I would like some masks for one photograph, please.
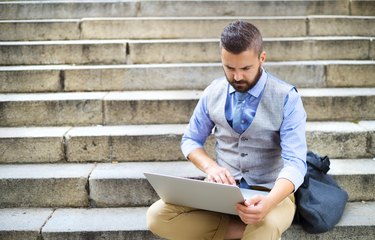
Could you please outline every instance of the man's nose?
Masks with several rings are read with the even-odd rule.
[[[240,71],[236,71],[234,74],[234,80],[238,81],[242,80],[243,76],[241,72]]]

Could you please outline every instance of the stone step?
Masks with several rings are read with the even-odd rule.
[[[330,36],[331,34],[339,36],[374,36],[374,32],[369,31],[371,30],[365,28],[371,28],[370,25],[374,26],[373,25],[374,18],[372,17],[366,18],[362,18],[357,16],[348,18],[345,16],[334,16],[336,17],[331,16],[323,17],[316,16],[308,18],[309,23],[308,35],[315,36]],[[373,0],[373,4],[375,8],[375,3]]]
[[[80,164],[20,164],[14,165],[6,164],[0,165],[0,189],[3,194],[0,197],[0,207],[119,207],[127,207],[148,206],[159,198],[144,176],[143,172],[154,172],[185,177],[204,178],[204,174],[187,161],[164,162],[118,163]],[[344,159],[342,160],[331,160],[331,168],[329,172],[337,181],[349,194],[349,201],[375,201],[375,193],[372,184],[375,180],[375,160],[369,159]]]
[[[0,189],[2,193],[0,197],[0,207],[4,207],[85,207],[89,206],[88,188],[89,188],[88,178],[95,166],[94,164],[34,164],[30,165],[0,165]]]
[[[40,239],[40,233],[42,228],[47,221],[51,216],[54,211],[53,209],[41,208],[36,209],[34,208],[16,208],[12,209],[0,209],[0,238],[4,240],[13,240],[17,239],[30,240],[35,240]]]
[[[290,61],[313,60],[373,60],[375,57],[375,42],[372,38],[362,37],[296,37],[294,38],[264,38],[264,50],[268,52],[267,59],[270,61]],[[160,63],[161,60],[164,63],[189,62],[220,62],[220,56],[218,53],[219,40],[215,39],[193,39],[189,40],[183,39],[175,40],[129,40],[129,63],[137,64],[146,63]]]
[[[0,65],[18,65],[41,64],[103,64],[122,64],[126,63],[127,55],[126,50],[127,42],[122,40],[91,41],[87,40],[77,41],[71,40],[73,41],[40,41],[18,42],[0,42]]]
[[[65,160],[64,143],[64,137],[70,128],[71,127],[56,127],[26,128],[20,127],[22,128],[0,128],[0,151],[1,153],[0,162],[4,163],[9,162],[57,162]]]
[[[51,93],[11,94],[0,94],[0,106],[2,113],[0,117],[0,126],[5,127],[28,126],[54,126],[69,125],[73,126],[94,125],[145,124],[165,124],[188,123],[201,94],[201,91],[172,90],[168,91],[137,91],[115,92],[85,92]],[[309,120],[315,121],[332,120],[347,121],[370,120],[375,119],[375,88],[299,88],[304,105]]]
[[[90,176],[90,196],[93,206],[99,207],[140,206],[148,206],[158,199],[157,195],[143,176],[143,172],[154,172],[185,177],[204,178],[204,174],[197,169],[189,162],[165,162],[163,163],[134,163],[98,164]],[[350,197],[348,201],[371,201],[375,200],[375,192],[372,183],[375,178],[375,161],[371,159],[346,159],[344,160],[331,160],[331,170],[328,172],[333,175],[339,185],[343,187],[348,193]],[[142,194],[139,192],[142,188]]]
[[[42,1],[1,2],[0,7],[0,19],[6,19],[10,20],[21,19],[66,19],[90,17],[164,17],[171,16],[175,17],[188,16],[293,16],[316,15],[366,15],[370,16],[375,15],[374,3],[370,1],[356,0],[334,0],[330,1],[322,0],[296,1],[293,0],[281,1],[226,1],[222,0],[210,1],[189,0],[185,1],[174,0],[170,1],[162,0],[158,1],[148,0],[145,1],[141,0],[129,1],[125,0],[95,1],[73,1],[67,0],[55,1]]]
[[[16,239],[31,240],[42,239],[46,240],[65,239],[74,239],[78,240],[91,239],[104,239],[119,240],[126,239],[143,240],[160,239],[147,230],[146,217],[147,208],[100,208],[88,209],[60,208],[55,210],[47,208],[11,208],[7,209],[0,209],[0,237],[4,240],[11,240]],[[334,229],[327,233],[316,235],[305,233],[299,225],[294,225],[283,234],[282,239],[287,240],[304,239],[309,240],[318,239],[322,240],[341,239],[351,239],[372,240],[374,235],[375,227],[375,222],[373,217],[375,213],[375,202],[356,202],[354,203],[348,203],[341,219]]]
[[[115,240],[130,239],[138,240],[153,239],[161,239],[154,237],[152,233],[147,230],[146,219],[146,208],[105,208],[99,209],[67,208],[59,209],[37,208],[9,208],[7,209],[0,209],[0,238],[3,240],[9,240],[20,239],[24,240],[53,239],[74,239],[79,240],[88,239],[92,240],[107,239]]]
[[[192,63],[188,64],[158,64],[124,65],[95,65],[91,66],[63,65],[21,66],[0,66],[0,92],[5,93],[37,92],[86,91],[113,91],[156,90],[202,90],[214,79],[223,76],[222,63],[204,63],[198,64]],[[373,78],[375,74],[375,61],[296,61],[294,62],[265,62],[265,68],[275,75],[300,88],[348,87],[375,87],[375,82]],[[138,77],[142,75],[142,82]]]
[[[96,18],[49,20],[0,20],[0,41],[13,41],[68,40],[91,39],[163,39],[186,38],[215,38],[219,37],[222,31],[227,24],[238,19],[238,17],[191,17],[165,18],[155,17],[151,18],[138,17],[134,18]],[[241,19],[252,23],[261,30],[263,37],[295,37],[318,36],[375,36],[375,31],[372,27],[375,23],[375,17],[371,16],[341,16],[327,16],[263,17],[241,17]]]
[[[185,63],[220,62],[219,45],[219,39],[175,39],[171,40],[81,40],[59,41],[30,41],[0,42],[0,65],[29,65],[52,64],[128,64],[161,63]],[[268,60],[273,61],[328,60],[373,60],[375,57],[375,41],[370,37],[296,37],[292,38],[264,38],[264,47],[268,54]]]
[[[103,108],[104,98],[109,92],[96,92],[88,93],[63,93],[41,94],[5,94],[0,97],[0,102],[2,111],[2,115],[0,116],[1,122],[3,121],[7,122],[11,126],[40,125],[38,126],[65,125],[80,125],[103,124]]]
[[[74,162],[149,161],[172,161],[184,159],[180,149],[181,138],[186,126],[185,124],[169,124],[167,125],[135,125],[113,126],[67,127],[0,128],[0,163],[17,163]],[[334,158],[373,158],[375,154],[375,121],[362,121],[358,123],[348,122],[308,122],[306,128],[306,136],[309,149]],[[211,136],[207,142],[207,150],[213,157],[214,140]]]
[[[304,106],[308,116],[308,120],[324,121],[325,120],[348,120],[357,121],[362,119],[365,120],[370,120],[375,119],[375,110],[373,106],[375,106],[375,88],[322,88],[320,89],[299,89],[300,94],[301,94]]]
[[[165,167],[171,171],[171,166],[180,167],[178,175],[183,176],[203,176],[197,169],[187,162],[152,163],[144,162],[145,163],[113,164],[96,164],[38,164],[26,165],[22,164],[12,165],[6,164],[0,165],[0,189],[3,194],[0,197],[0,208],[9,207],[92,207],[115,206],[148,206],[154,201],[158,199],[156,194],[143,175],[143,171],[159,171]],[[125,170],[125,174],[120,174],[120,170]],[[112,195],[113,191],[117,191],[117,194]],[[176,174],[176,169],[170,173]],[[120,187],[116,190],[112,187]],[[94,174],[92,171],[97,168]]]

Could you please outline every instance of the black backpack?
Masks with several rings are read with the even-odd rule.
[[[303,183],[295,193],[296,202],[297,208],[294,220],[295,223],[300,224],[305,231],[309,233],[321,233],[331,230],[339,221],[343,214],[348,197],[347,192],[339,187],[335,180],[331,176],[326,174],[330,168],[330,161],[328,157],[320,157],[319,155],[309,151],[307,154],[307,172]]]

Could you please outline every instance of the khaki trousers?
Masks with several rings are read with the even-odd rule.
[[[225,235],[231,218],[238,217],[230,215],[202,210],[169,204],[164,203],[161,199],[150,207],[147,212],[147,223],[150,230],[155,234],[163,238],[174,240],[223,240]],[[253,225],[247,225],[244,233],[242,239],[249,240],[276,240],[280,239],[282,233],[290,227],[294,216],[295,210],[294,195],[292,194],[278,205],[266,216],[264,220],[257,224]]]

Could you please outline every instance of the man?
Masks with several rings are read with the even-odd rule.
[[[271,189],[267,196],[259,195],[247,200],[242,204],[236,204],[239,217],[168,204],[160,200],[151,206],[147,214],[148,226],[152,232],[164,238],[193,240],[200,239],[279,239],[281,235],[291,224],[295,211],[295,206],[293,193],[302,184],[306,170],[306,149],[305,130],[306,116],[300,96],[294,87],[276,78],[261,67],[267,58],[262,46],[262,37],[258,29],[250,23],[237,20],[226,27],[221,36],[221,58],[225,77],[214,81],[204,91],[196,107],[183,137],[181,147],[185,156],[207,175],[207,180],[224,184],[237,184],[241,187],[259,186]],[[216,138],[216,162],[204,150],[204,143],[213,130]]]

